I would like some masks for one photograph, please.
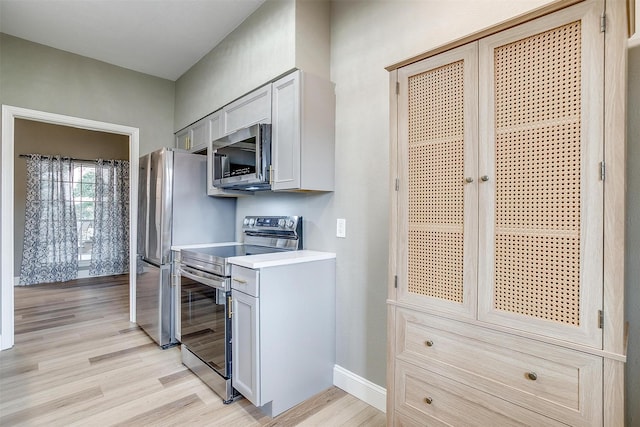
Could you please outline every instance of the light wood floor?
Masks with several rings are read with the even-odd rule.
[[[109,426],[113,425],[130,426],[385,426],[385,417],[383,413],[335,387],[272,419],[265,416],[245,399],[223,406],[221,399],[181,364],[179,347],[161,351],[142,330],[128,321],[128,284],[126,276],[112,276],[99,279],[82,279],[64,284],[39,285],[15,288],[15,347],[0,353],[0,426]]]

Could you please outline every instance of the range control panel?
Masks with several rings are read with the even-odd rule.
[[[243,230],[245,231],[249,230],[278,231],[284,231],[289,232],[296,231],[302,223],[302,216],[246,216],[243,221]]]

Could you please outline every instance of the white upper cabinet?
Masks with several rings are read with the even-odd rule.
[[[271,123],[271,83],[260,88],[223,107],[221,119],[222,129],[222,135],[226,135],[257,123]]]
[[[198,121],[192,125],[176,133],[176,148],[187,150],[194,153],[203,153],[207,150],[209,141],[218,138],[221,134],[220,123],[221,111],[217,111]]]
[[[191,136],[190,128],[185,128],[175,134],[175,147],[179,149],[181,149],[188,150],[190,142]]]
[[[334,187],[335,127],[335,91],[333,83],[310,74],[298,70],[274,82],[272,86],[272,190],[300,190],[333,191]]]

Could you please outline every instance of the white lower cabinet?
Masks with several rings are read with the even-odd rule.
[[[335,259],[314,261],[252,269],[236,265],[232,265],[232,386],[269,417],[275,416],[332,386],[335,360]]]
[[[259,377],[260,342],[259,323],[258,315],[259,311],[259,299],[255,297],[233,289],[232,294],[232,353],[233,357],[232,366],[233,387],[257,407],[261,401],[258,381]]]

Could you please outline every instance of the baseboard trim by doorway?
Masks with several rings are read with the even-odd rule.
[[[381,411],[386,413],[386,389],[376,384],[349,371],[338,365],[334,365],[334,377],[333,381],[335,386],[340,388],[350,394]]]

